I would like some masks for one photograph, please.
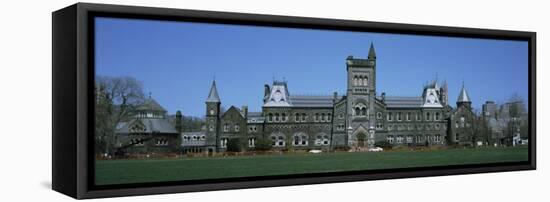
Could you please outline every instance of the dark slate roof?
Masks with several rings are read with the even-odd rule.
[[[291,102],[293,107],[333,107],[333,96],[322,96],[302,95],[292,95],[290,96],[290,100]],[[342,98],[341,96],[338,96],[337,99],[338,100]]]
[[[376,58],[376,55],[373,43],[371,42],[370,48],[369,51],[368,58]]]
[[[175,131],[175,126],[171,123],[170,123],[168,119],[137,119],[127,122],[122,122],[117,125],[116,133],[129,133],[129,126],[136,121],[140,121],[145,125],[146,129],[146,131],[150,133],[152,131],[158,133],[177,133],[176,129]]]
[[[213,81],[209,94],[207,98],[206,102],[221,102],[221,101],[218,94],[215,81]]]
[[[384,102],[388,108],[418,108],[422,106],[423,102],[422,97],[396,97],[386,96],[385,98],[385,102]]]
[[[461,91],[457,100],[457,102],[471,102],[471,100],[463,84]]]
[[[144,111],[161,111],[166,112],[166,111],[157,101],[150,97],[143,103],[143,104],[138,107],[137,106],[137,110]]]
[[[264,122],[264,119],[266,118],[263,117],[261,112],[248,112],[247,122],[250,123],[260,123]]]

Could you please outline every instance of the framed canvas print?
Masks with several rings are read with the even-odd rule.
[[[536,34],[531,32],[478,29],[236,13],[78,3],[53,13],[53,189],[76,198],[87,198],[322,183],[523,170],[535,170],[535,123],[536,101],[535,96]]]

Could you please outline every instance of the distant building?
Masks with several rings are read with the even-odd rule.
[[[136,153],[163,152],[176,152],[180,148],[179,141],[180,135],[175,126],[168,119],[166,115],[166,110],[159,105],[153,98],[149,97],[145,102],[136,109],[133,117],[126,121],[119,123],[116,128],[116,145],[119,149],[123,149],[127,152]]]
[[[527,110],[524,107],[524,103],[518,101],[505,103],[499,106],[494,101],[487,101],[482,108],[483,119],[490,128],[490,135],[489,144],[494,145],[503,145],[514,146],[520,144],[526,144],[528,141],[528,136],[527,131],[522,131],[521,126],[527,124],[528,118]]]

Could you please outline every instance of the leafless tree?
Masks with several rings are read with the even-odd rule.
[[[129,119],[136,107],[144,103],[144,95],[141,82],[132,77],[120,77],[98,76],[96,79],[95,91],[96,89],[96,105],[95,109],[96,115],[95,119],[96,121],[95,127],[96,131],[96,152],[101,153],[109,153],[113,152],[114,145],[116,140],[115,131],[118,124],[123,121]]]

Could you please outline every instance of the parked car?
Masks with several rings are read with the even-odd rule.
[[[383,148],[379,147],[376,147],[368,149],[368,151],[375,152],[379,152],[383,151]]]
[[[313,154],[322,153],[322,150],[310,150],[309,153],[315,153]]]

